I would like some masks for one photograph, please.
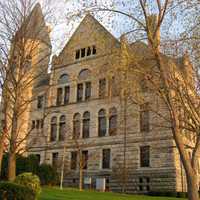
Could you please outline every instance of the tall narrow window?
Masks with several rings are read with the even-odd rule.
[[[104,78],[102,79],[100,79],[99,82],[99,97],[102,98],[106,96],[106,79]]]
[[[104,109],[101,109],[98,114],[98,133],[99,137],[102,137],[106,135],[107,124],[106,121],[106,113]]]
[[[62,88],[58,88],[57,91],[57,98],[56,105],[61,105],[62,103]]]
[[[79,59],[80,57],[80,50],[76,50],[76,54],[75,59]]]
[[[56,170],[58,166],[58,153],[56,152],[57,153],[52,153],[52,165]]]
[[[43,108],[44,100],[44,96],[42,95],[40,96],[38,96],[37,99],[37,108],[39,109]]]
[[[85,100],[89,100],[91,96],[91,82],[86,82],[85,85]]]
[[[111,96],[116,97],[117,95],[118,97],[120,92],[118,83],[116,77],[113,76],[110,81],[111,81],[110,84],[110,88]]]
[[[56,117],[52,117],[51,122],[51,128],[50,141],[56,141],[57,133],[57,118]]]
[[[79,102],[83,100],[83,84],[81,83],[77,85],[77,102]]]
[[[40,128],[42,129],[44,126],[44,120],[42,118],[40,121]]]
[[[146,103],[140,106],[140,131],[143,132],[149,132],[149,107],[148,103]]]
[[[32,120],[32,129],[36,128],[35,127],[35,120]]]
[[[64,103],[65,105],[69,103],[70,93],[70,86],[66,86],[65,88],[64,95]]]
[[[86,150],[87,151],[82,151],[82,163],[83,169],[87,169],[88,167],[88,151]]]
[[[71,168],[72,170],[76,170],[77,166],[77,152],[75,151],[73,152],[71,152]]]
[[[150,165],[150,147],[148,146],[144,146],[140,147],[140,166],[143,167],[149,167]]]
[[[60,118],[59,127],[59,141],[63,141],[65,139],[66,129],[66,121],[65,123],[66,120],[64,115],[63,114]]]
[[[111,153],[110,149],[103,149],[102,156],[102,168],[105,169],[110,169],[110,165],[111,157],[110,155]]]
[[[40,127],[40,120],[36,120],[36,129],[39,129]]]
[[[94,56],[96,53],[96,47],[97,46],[93,45],[93,51],[92,52]]]
[[[112,107],[109,111],[109,135],[113,136],[111,135],[116,135],[117,133],[117,109],[113,107],[113,109]]]
[[[90,113],[89,112],[85,112],[83,115],[83,126],[82,129],[83,127],[82,135],[83,133],[83,138],[89,138],[90,123]]]
[[[91,54],[91,48],[89,46],[87,49],[87,56],[90,56]]]
[[[73,124],[73,139],[76,139],[80,137],[80,132],[81,124],[80,117],[81,117],[79,113],[77,113],[74,115]]]
[[[82,48],[81,51],[81,56],[82,58],[85,57],[85,48]]]

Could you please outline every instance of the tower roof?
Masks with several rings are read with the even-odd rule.
[[[22,34],[22,37],[24,37],[39,40],[50,45],[50,41],[49,32],[48,26],[46,25],[44,17],[40,3],[37,3],[34,7],[30,13],[26,18],[22,24],[19,30],[17,31],[16,36]]]

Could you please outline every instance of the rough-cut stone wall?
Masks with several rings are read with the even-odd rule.
[[[78,186],[78,170],[70,170],[70,160],[71,152],[77,150],[72,139],[73,115],[78,112],[82,116],[85,111],[90,111],[90,137],[87,139],[80,139],[78,144],[83,144],[81,149],[89,151],[88,169],[84,171],[84,177],[92,177],[92,186],[95,187],[95,181],[97,177],[104,177],[110,180],[106,183],[112,191],[121,191],[122,185],[122,181],[124,154],[124,149],[126,152],[126,166],[127,172],[126,191],[132,193],[144,193],[148,191],[181,191],[179,158],[175,148],[171,132],[167,127],[167,125],[163,118],[158,116],[153,110],[166,117],[168,113],[165,106],[157,96],[149,91],[144,95],[145,101],[150,103],[152,110],[149,117],[150,125],[150,132],[140,132],[139,105],[132,103],[128,101],[127,120],[126,150],[124,148],[124,135],[123,110],[122,103],[118,97],[98,99],[98,86],[100,78],[107,78],[107,94],[108,92],[108,82],[109,70],[120,64],[119,59],[120,43],[90,16],[87,16],[64,49],[58,57],[54,57],[54,64],[51,72],[49,85],[43,86],[34,91],[36,96],[45,93],[47,97],[45,109],[36,110],[36,102],[33,103],[30,121],[45,116],[44,121],[44,128],[41,130],[34,130],[31,139],[36,138],[35,144],[31,146],[29,153],[40,154],[41,158],[41,162],[52,163],[52,153],[58,152],[60,163],[63,157],[64,147],[66,147],[65,158],[65,173],[64,184],[67,186]],[[107,125],[108,119],[109,108],[116,107],[118,115],[118,128],[116,136],[108,136],[108,129],[105,137],[98,137],[98,111],[102,108],[106,110],[107,116]],[[92,94],[90,101],[76,102],[77,84],[79,82],[78,77],[79,72],[83,69],[89,69],[91,72],[91,76],[88,80],[92,82]],[[64,141],[49,142],[50,130],[50,120],[54,115],[58,119],[63,113],[66,117],[66,137]],[[66,86],[70,84],[70,99],[68,105],[56,106],[56,102],[57,88]],[[97,54],[91,57],[75,60],[75,51],[80,48],[90,46],[96,44]],[[140,146],[150,146],[150,167],[140,167]],[[101,164],[102,156],[102,150],[106,148],[111,148],[111,169],[106,170],[102,168]],[[69,75],[69,83],[58,85],[58,80],[61,75],[66,73]]]

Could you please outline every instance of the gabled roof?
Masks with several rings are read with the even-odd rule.
[[[94,24],[102,30],[108,35],[108,37],[112,38],[116,43],[120,44],[120,42],[105,28],[93,15],[89,14],[87,14],[83,19],[72,35],[69,40],[66,44],[65,46],[59,55],[59,56],[64,52],[67,47],[71,42],[72,40],[75,36],[79,30],[81,26],[87,22],[91,22],[89,23]]]

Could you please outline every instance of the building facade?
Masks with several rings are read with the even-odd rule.
[[[167,113],[165,106],[157,96],[144,88],[145,104],[135,104],[129,101],[125,106],[124,100],[120,98],[119,90],[115,91],[122,83],[113,74],[113,66],[120,66],[122,44],[110,33],[92,16],[88,14],[80,24],[62,51],[58,56],[53,56],[53,63],[50,74],[46,71],[46,75],[41,78],[34,87],[32,92],[36,100],[31,104],[31,108],[29,116],[29,127],[32,131],[27,141],[28,149],[28,153],[37,155],[41,163],[48,163],[54,165],[60,170],[64,159],[64,184],[67,186],[78,186],[79,182],[80,151],[83,158],[82,163],[84,182],[84,187],[97,187],[98,180],[105,180],[106,188],[113,191],[121,191],[124,184],[126,192],[135,193],[145,193],[149,191],[186,191],[186,182],[183,168],[180,161],[179,155],[174,143],[171,131],[163,126],[155,126],[165,123],[158,115],[148,109],[148,103],[157,110],[162,113]],[[139,43],[134,43],[131,50],[134,55],[142,55],[145,61],[144,67],[149,65],[148,58],[149,53],[147,45]],[[140,79],[135,76],[136,82],[135,87]]]

